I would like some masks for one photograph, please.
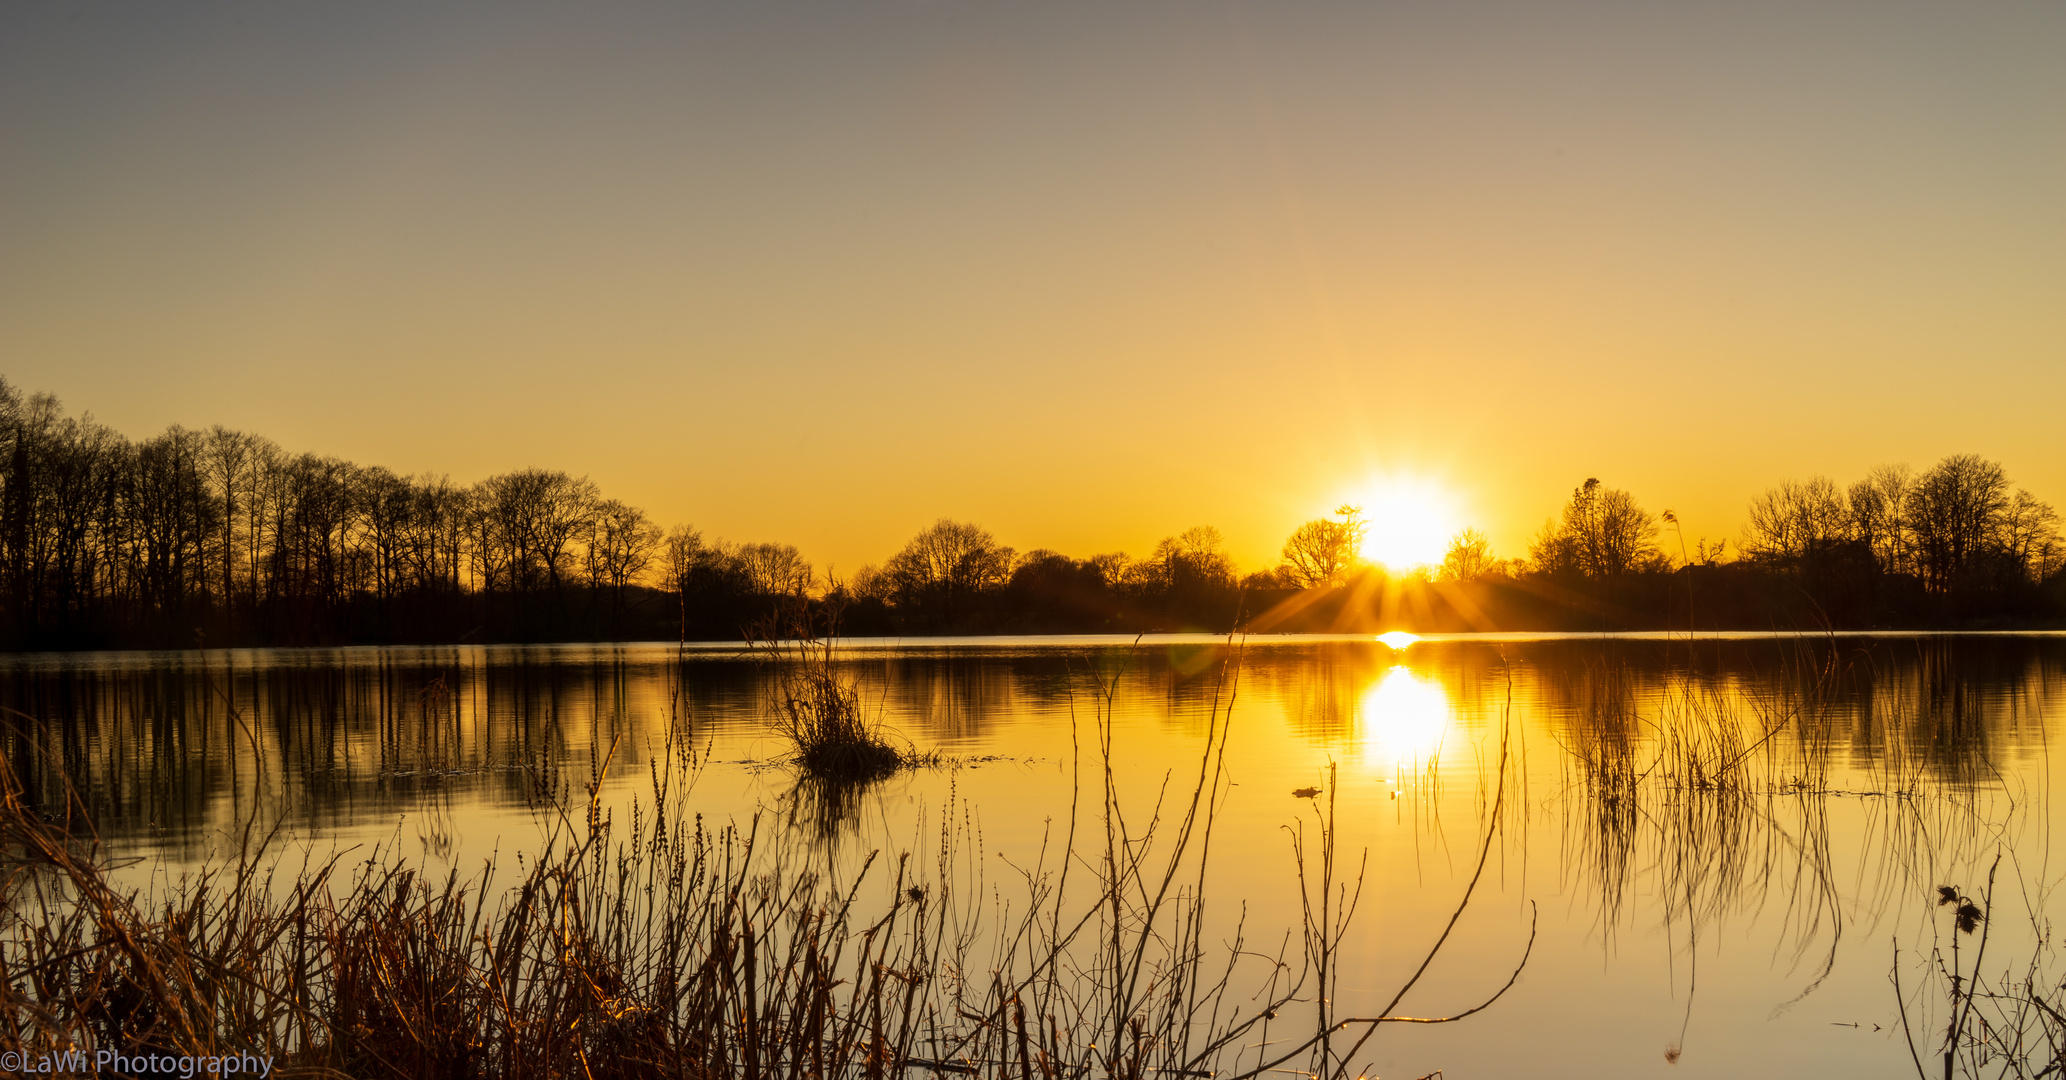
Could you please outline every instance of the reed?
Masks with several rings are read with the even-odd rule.
[[[865,784],[927,759],[913,748],[896,746],[879,718],[867,715],[859,689],[841,674],[834,660],[838,611],[798,604],[773,613],[746,632],[748,648],[770,665],[775,673],[767,709],[771,726],[790,747],[787,757],[808,778],[837,785]],[[841,796],[836,792],[825,797],[837,801]]]
[[[946,806],[930,858],[877,852],[842,871],[793,830],[708,823],[682,806],[703,761],[684,731],[670,727],[639,797],[618,815],[604,810],[601,771],[579,788],[556,775],[535,774],[543,833],[535,851],[470,878],[428,876],[392,845],[361,860],[290,861],[271,837],[247,833],[237,858],[149,894],[121,890],[75,794],[54,808],[33,802],[9,763],[0,775],[0,1043],[34,1054],[70,1051],[273,1057],[275,1069],[369,1077],[719,1077],[883,1079],[904,1070],[1045,1080],[1166,1074],[1247,1078],[1290,1067],[1339,1080],[1382,1024],[1456,1021],[1489,1005],[1511,987],[1528,955],[1487,999],[1454,1013],[1416,1016],[1395,1012],[1443,948],[1456,917],[1380,1013],[1346,1018],[1331,1010],[1338,953],[1360,884],[1341,875],[1330,811],[1298,842],[1298,864],[1313,906],[1274,956],[1206,932],[1209,838],[1230,790],[1223,767],[1238,665],[1228,665],[1200,758],[1148,813],[1129,812],[1115,776],[1114,680],[1098,682],[1090,713],[1096,753],[1072,765],[1083,784],[1064,833],[1009,885],[988,886],[970,816]],[[1481,874],[1499,827],[1503,780],[1478,863]]]
[[[1934,942],[1905,960],[1897,940],[1891,976],[1906,1045],[1919,1078],[1987,1077],[2026,1080],[2057,1076],[2066,1065],[2066,962],[2046,920],[2034,910],[2014,960],[1989,965],[1989,947],[1996,937],[1997,856],[1978,895],[1970,895],[1956,885],[1937,886],[1932,892]],[[1903,989],[1902,969],[1910,969],[1912,993]],[[2027,899],[2031,890],[2026,882],[2016,882]]]

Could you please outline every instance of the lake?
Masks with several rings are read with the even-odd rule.
[[[1225,773],[1204,888],[1225,935],[1272,954],[1301,923],[1295,840],[1311,852],[1331,814],[1339,879],[1361,896],[1341,945],[1336,1013],[1382,1008],[1443,932],[1474,877],[1478,882],[1439,955],[1398,1011],[1427,1017],[1468,1009],[1522,973],[1490,1009],[1455,1024],[1383,1026],[1363,1053],[1381,1076],[1890,1075],[1912,1071],[1901,1006],[1925,1061],[1941,1039],[1944,1002],[1927,957],[1952,936],[1939,885],[1980,897],[1993,873],[1990,961],[2021,974],[2055,909],[2052,735],[2066,719],[2066,634],[1802,636],[1782,635],[1438,636],[1390,645],[1364,637],[1110,637],[845,640],[836,667],[888,730],[940,761],[830,799],[788,770],[766,716],[786,667],[732,645],[597,645],[12,655],[0,659],[0,702],[14,711],[6,749],[34,799],[55,800],[66,777],[81,791],[127,884],[161,886],[274,829],[275,851],[384,850],[469,875],[535,847],[549,826],[540,788],[578,793],[620,820],[653,812],[643,798],[671,743],[695,748],[696,786],[668,812],[760,826],[850,868],[874,851],[932,852],[947,827],[978,896],[1008,898],[1016,874],[1059,846],[1105,775],[1136,823],[1183,803],[1209,751]]]

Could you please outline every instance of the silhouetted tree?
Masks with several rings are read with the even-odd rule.
[[[1079,560],[1045,549],[1019,558],[982,529],[942,519],[885,562],[818,590],[810,565],[791,544],[725,544],[682,526],[666,536],[637,508],[604,498],[592,481],[538,468],[503,474],[470,486],[309,454],[291,454],[261,437],[218,427],[200,433],[176,426],[136,444],[45,394],[24,394],[0,378],[0,642],[18,648],[403,640],[540,639],[661,632],[670,621],[681,636],[732,636],[776,604],[838,604],[879,629],[1224,629],[1236,619],[1236,571],[1217,530],[1202,526],[1165,539],[1138,562],[1116,551]],[[1468,529],[1453,540],[1441,576],[1482,582],[1461,613],[1457,594],[1411,578],[1383,581],[1384,609],[1455,626],[1597,627],[1668,624],[1672,604],[1696,604],[1699,625],[1921,625],[2066,616],[2066,557],[2054,508],[2011,485],[1998,464],[1962,454],[1912,478],[1904,467],[1880,466],[1846,489],[1821,478],[1779,485],[1751,502],[1743,560],[1731,563],[1703,541],[1687,551],[1683,593],[1655,545],[1656,523],[1629,495],[1588,479],[1534,542],[1530,569],[1562,580],[1530,583],[1502,572],[1482,534]],[[1276,595],[1298,587],[1338,585],[1353,567],[1359,516],[1347,506],[1287,539],[1282,567],[1243,578],[1279,626],[1344,627],[1369,623],[1361,589],[1303,598]],[[638,601],[657,552],[671,613]]]
[[[1185,594],[1205,589],[1222,590],[1231,588],[1234,581],[1233,564],[1223,550],[1223,537],[1217,527],[1195,526],[1181,534],[1161,540],[1149,557],[1131,565],[1129,575],[1134,585],[1150,592]]]
[[[488,478],[478,486],[477,512],[487,518],[488,528],[480,534],[483,542],[501,548],[496,564],[505,569],[507,588],[521,593],[547,588],[557,593],[571,567],[573,544],[585,534],[599,494],[594,482],[557,471],[529,469]]]
[[[916,535],[871,578],[867,585],[900,605],[909,606],[937,623],[949,623],[966,610],[974,596],[1002,587],[1010,580],[1014,550],[998,543],[990,533],[978,527],[943,518]]]
[[[1597,479],[1589,478],[1574,492],[1559,521],[1548,522],[1536,540],[1529,559],[1541,573],[1597,579],[1618,577],[1655,565],[1662,558],[1655,545],[1656,521],[1625,490],[1604,488]]]
[[[127,566],[133,601],[143,610],[173,621],[167,629],[182,637],[191,631],[191,608],[205,579],[207,540],[215,527],[216,507],[208,493],[200,471],[201,439],[194,433],[176,426],[136,447],[128,462],[129,480],[123,491],[130,525]]]
[[[662,539],[661,529],[649,520],[643,511],[616,500],[607,500],[597,504],[592,515],[586,547],[588,576],[593,589],[610,591],[611,630],[614,635],[620,631],[625,606],[626,590],[646,572]]]
[[[1848,491],[1852,535],[1867,547],[1882,575],[1907,572],[1910,567],[1910,544],[1904,516],[1912,483],[1910,471],[1906,465],[1880,465],[1869,471],[1865,478],[1853,484]]]
[[[1498,563],[1493,556],[1489,541],[1484,533],[1474,528],[1466,528],[1455,535],[1452,539],[1439,572],[1440,580],[1468,582],[1476,580],[1492,572]]]
[[[704,545],[700,531],[686,525],[676,525],[667,533],[662,546],[663,584],[677,598],[680,639],[685,641],[688,633],[688,605],[696,570],[704,555]]]
[[[2042,582],[2056,573],[2066,552],[2062,552],[2059,532],[2060,518],[2055,509],[2019,488],[2002,516],[1999,528],[2000,546],[2012,565],[2032,582]]]
[[[1914,542],[1925,585],[1938,592],[1953,592],[1971,576],[1993,541],[1997,539],[2010,504],[2009,481],[2001,466],[1972,454],[1951,455],[1917,479],[1908,500],[1907,523]]]
[[[1114,551],[1094,555],[1085,561],[1095,567],[1108,588],[1115,588],[1127,578],[1132,561],[1126,553]]]
[[[412,589],[427,597],[455,599],[461,594],[467,520],[471,512],[470,492],[453,484],[447,476],[416,477],[409,482],[415,509],[407,521],[405,551],[410,569]]]
[[[37,393],[14,407],[5,502],[8,573],[16,640],[76,643],[123,598],[124,489],[132,449],[120,435],[86,417],[65,418],[55,397]]]
[[[226,628],[234,626],[237,594],[235,576],[239,566],[235,545],[242,534],[239,516],[248,514],[249,495],[247,486],[253,456],[254,440],[247,434],[215,425],[203,436],[201,450],[202,470],[220,514],[213,546],[215,557],[215,602],[225,621]]]
[[[738,546],[734,555],[745,575],[752,593],[756,596],[802,598],[808,595],[814,580],[813,568],[794,545],[770,543],[750,543]]]
[[[1113,581],[1106,576],[1106,565],[1095,559],[1077,560],[1050,550],[1042,549],[1027,553],[1016,562],[1008,586],[1012,609],[1022,625],[1035,629],[1106,628],[1119,615]]]
[[[1126,567],[1125,587],[1145,609],[1164,614],[1167,630],[1180,626],[1219,631],[1234,619],[1237,582],[1232,561],[1223,549],[1224,540],[1216,526],[1196,526],[1178,535],[1162,539],[1150,555]]]
[[[1740,548],[1750,557],[1790,566],[1851,539],[1853,521],[1851,507],[1844,493],[1827,477],[1817,476],[1805,482],[1785,481],[1753,499],[1749,507],[1747,528]]]
[[[359,531],[379,620],[384,634],[390,630],[391,605],[408,588],[410,567],[407,552],[413,520],[417,512],[417,501],[411,483],[381,466],[362,469],[354,479]]]
[[[1299,587],[1307,588],[1336,586],[1344,583],[1356,565],[1365,528],[1359,507],[1344,505],[1337,509],[1334,518],[1313,519],[1299,526],[1286,541],[1282,549],[1283,567],[1286,576]]]

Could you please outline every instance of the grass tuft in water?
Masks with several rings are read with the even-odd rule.
[[[838,611],[799,606],[772,614],[747,633],[748,647],[775,667],[777,675],[768,710],[771,727],[791,746],[787,757],[808,779],[841,784],[864,784],[889,776],[902,768],[929,763],[931,756],[895,744],[878,716],[869,717],[857,686],[834,663]]]

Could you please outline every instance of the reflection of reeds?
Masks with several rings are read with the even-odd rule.
[[[1689,670],[1644,688],[1624,665],[1602,664],[1589,668],[1576,690],[1563,741],[1574,777],[1567,787],[1567,865],[1583,866],[1598,897],[1600,931],[1609,936],[1624,919],[1625,898],[1645,873],[1665,931],[1687,958],[1687,1022],[1698,983],[1699,943],[1706,929],[1733,911],[1758,909],[1775,885],[1783,897],[1786,926],[1796,962],[1822,944],[1801,997],[1811,992],[1832,970],[1843,925],[1829,862],[1828,823],[1822,802],[1829,759],[1821,733],[1833,694],[1828,667],[1802,661],[1779,677],[1780,690],[1762,698],[1743,695]],[[1683,1051],[1684,1030],[1665,1050],[1674,1062]]]
[[[1575,833],[1577,859],[1566,859],[1587,864],[1600,897],[1602,931],[1609,931],[1618,923],[1637,833],[1636,803],[1638,724],[1626,670],[1616,667],[1587,668],[1576,712],[1565,739],[1566,767],[1575,767],[1583,825]]]
[[[1672,678],[1639,701],[1633,677],[1626,669],[1609,665],[1588,672],[1564,741],[1584,824],[1579,846],[1589,852],[1610,917],[1642,843],[1655,844],[1670,895],[1683,899],[1687,915],[1710,916],[1753,883],[1752,858],[1780,847],[1801,854],[1814,845],[1814,817],[1797,815],[1799,796],[1825,792],[1828,758],[1823,731],[1832,693],[1826,672],[1816,668],[1787,677],[1784,691],[1764,699],[1748,698],[1691,673]]]
[[[799,771],[782,797],[782,809],[788,824],[820,842],[833,841],[858,830],[861,811],[876,786],[875,778],[858,780],[820,775],[809,771]]]
[[[1940,642],[1916,645],[1917,663],[1904,664],[1863,649],[1849,654],[1829,642],[1804,641],[1748,684],[1688,667],[1640,681],[1629,667],[1597,664],[1565,690],[1560,738],[1566,753],[1566,867],[1585,876],[1597,897],[1604,935],[1622,924],[1631,889],[1656,897],[1663,927],[1684,957],[1689,1016],[1702,942],[1719,922],[1739,913],[1779,914],[1781,953],[1805,971],[1801,990],[1774,1010],[1790,1009],[1831,975],[1848,922],[1873,922],[1948,868],[1970,864],[1975,851],[1999,841],[2025,803],[1989,761],[1987,709],[1965,669]],[[2017,978],[1991,972],[1987,994],[1955,1000],[1974,1025],[1952,1041],[2000,1069],[2005,1038],[2031,1047],[2066,1030],[2044,1025],[2066,1017],[2066,998],[2041,994],[2048,958]],[[1852,901],[1840,903],[1830,817],[1836,807],[1853,807],[1861,824]],[[1948,960],[1929,975],[1950,988],[1978,976],[1959,976]],[[2065,1040],[2046,1053],[2066,1053]]]
[[[1316,1021],[1294,1020],[1291,1005],[1330,993],[1348,913],[1336,878],[1332,816],[1323,814],[1311,854],[1322,915],[1309,923],[1302,968],[1209,935],[1204,890],[1213,823],[1230,789],[1223,768],[1234,686],[1225,677],[1194,776],[1143,813],[1118,785],[1111,687],[1101,687],[1095,719],[1103,788],[1079,846],[1075,813],[1061,846],[1023,872],[1024,898],[984,920],[1005,891],[987,889],[968,819],[947,807],[934,860],[873,857],[848,875],[800,856],[795,838],[673,814],[699,761],[677,728],[652,763],[650,802],[618,817],[600,812],[601,766],[592,769],[582,798],[559,776],[539,784],[547,835],[506,885],[492,866],[474,881],[428,879],[391,849],[355,863],[323,862],[277,878],[263,840],[248,838],[239,858],[147,899],[111,887],[75,797],[55,822],[36,810],[11,767],[0,772],[0,852],[8,902],[0,906],[0,1041],[33,1054],[71,1051],[272,1057],[272,1067],[392,1077],[890,1077],[906,1067],[1043,1080],[1225,1073],[1246,1078],[1289,1064],[1339,1080],[1353,1073],[1338,1041],[1392,1023],[1455,1020],[1494,1000],[1449,1016],[1337,1018],[1323,1001]],[[1455,917],[1392,1002],[1399,1005],[1456,926]]]

